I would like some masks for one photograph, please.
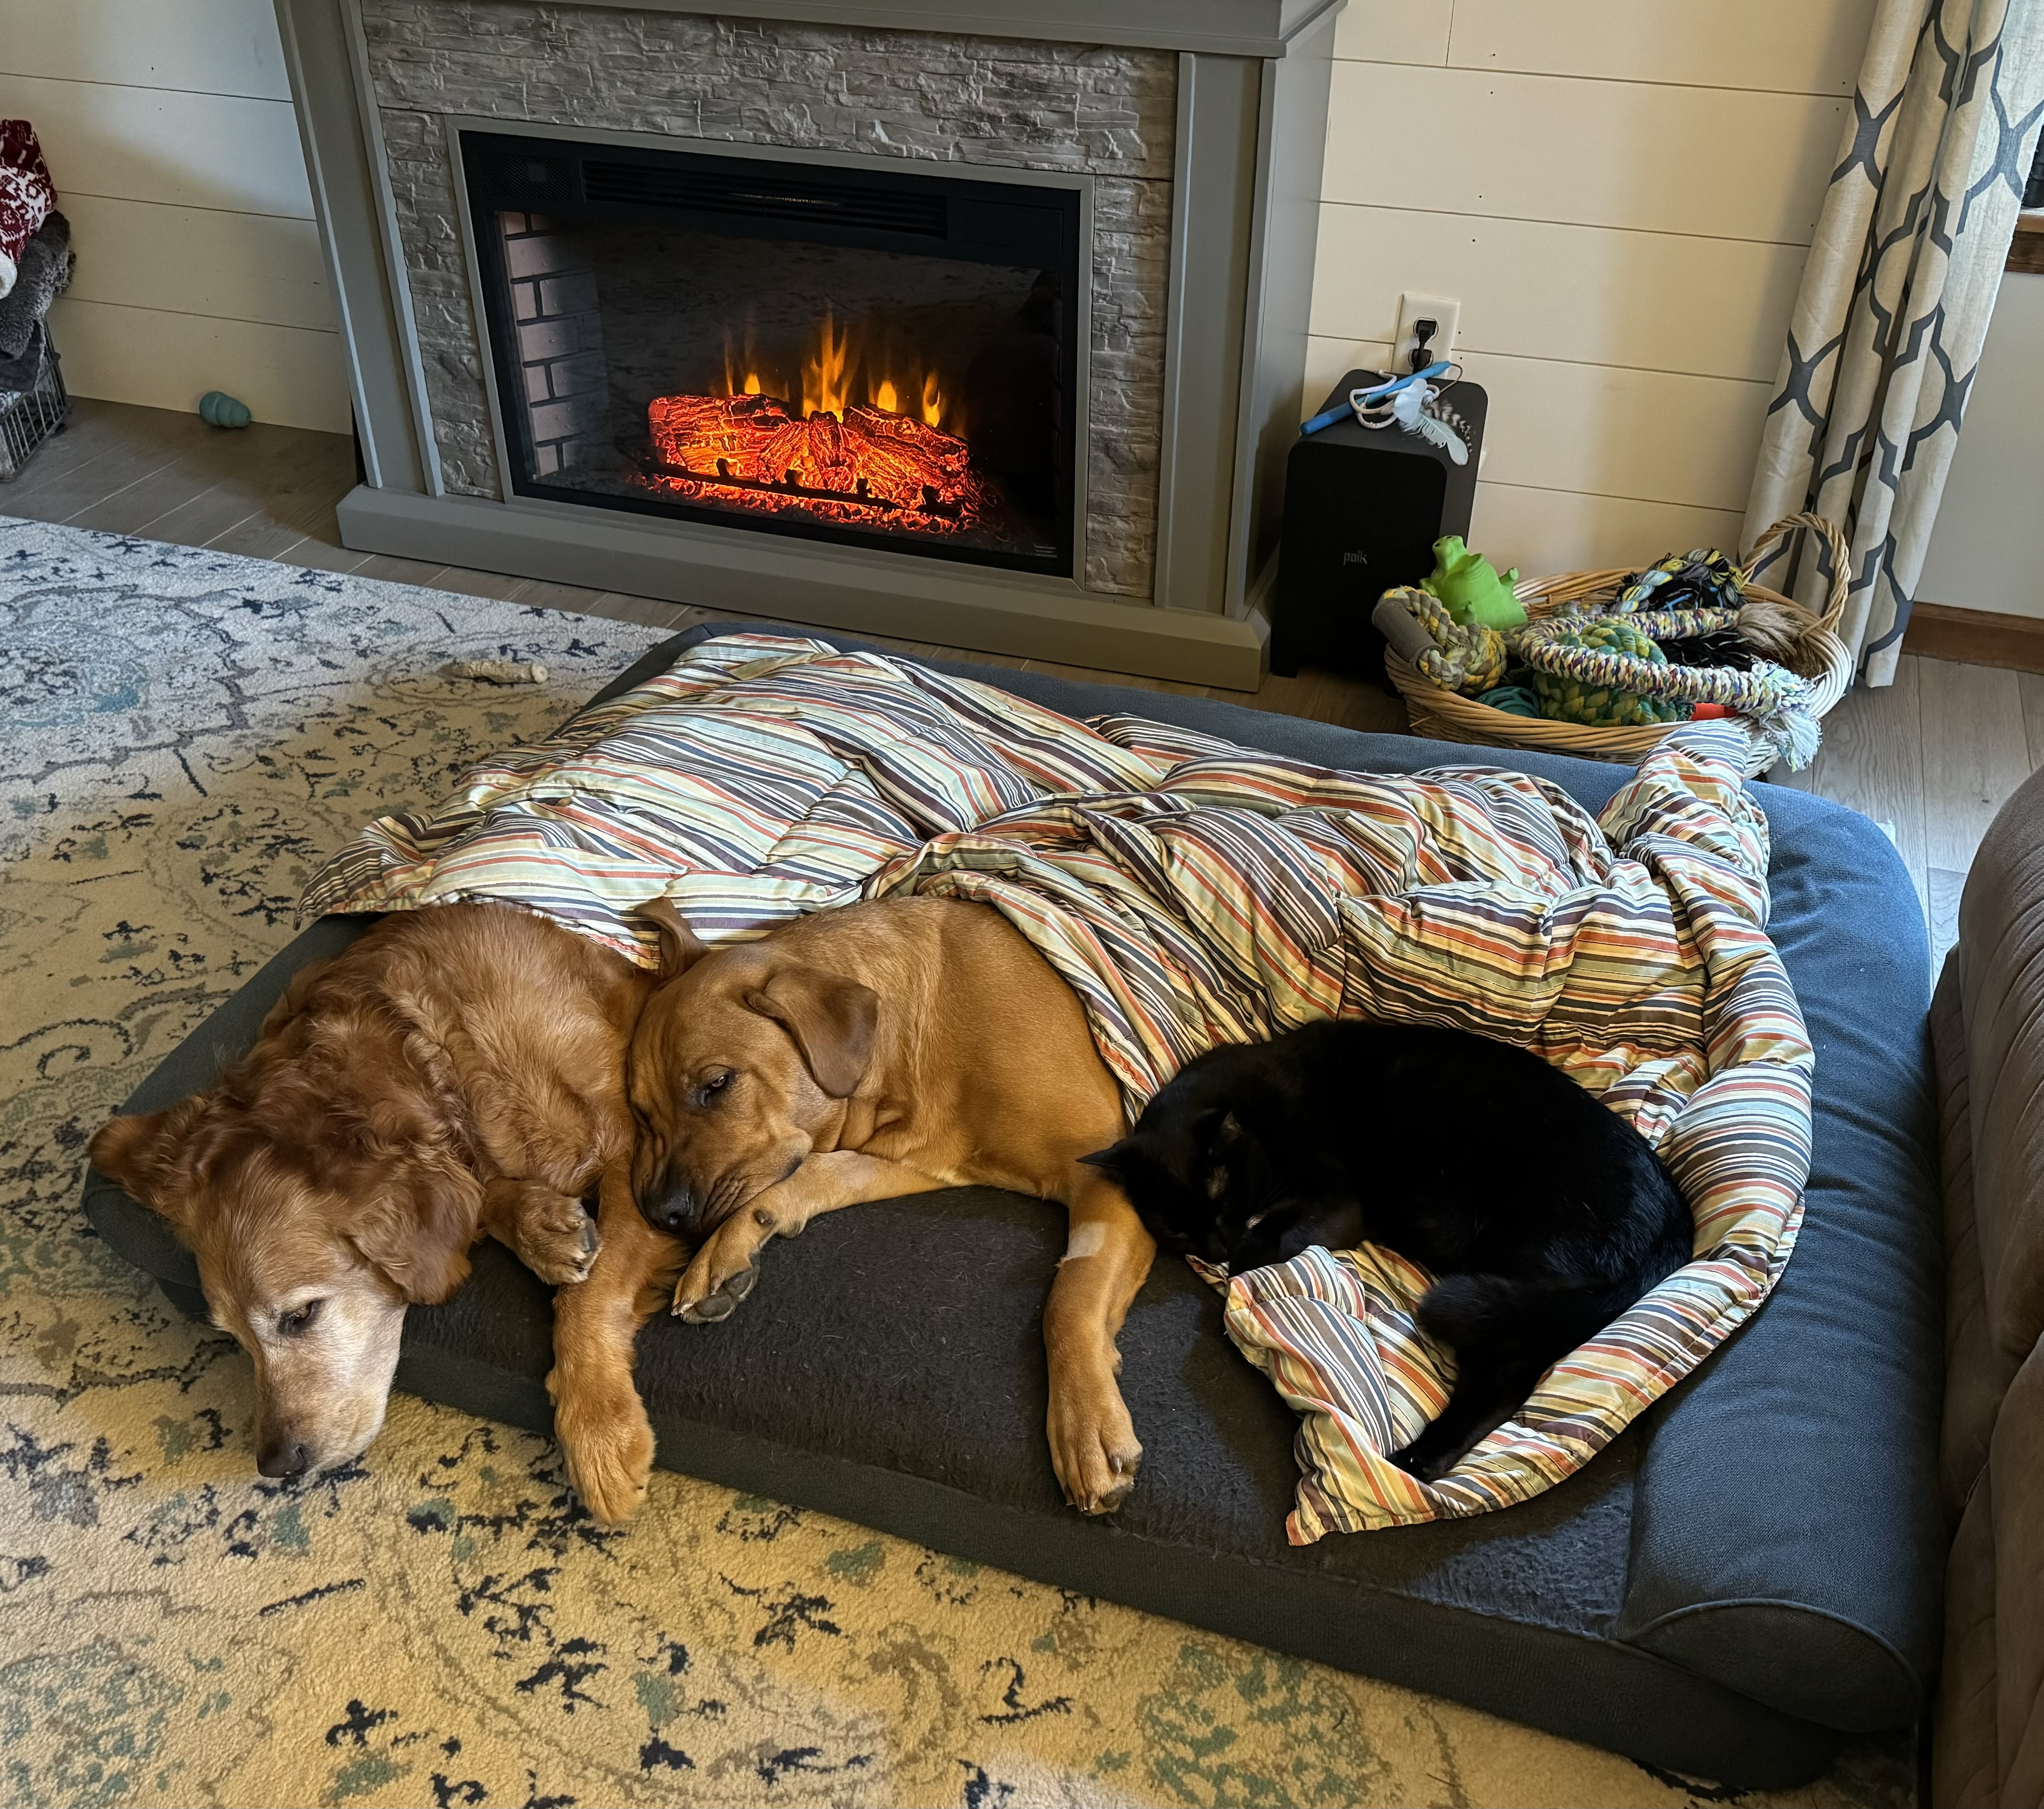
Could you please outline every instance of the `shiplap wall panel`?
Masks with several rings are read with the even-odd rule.
[[[1350,0],[1339,25],[1306,391],[1310,409],[1347,368],[1383,362],[1403,292],[1454,296],[1463,304],[1457,349],[1491,396],[1489,441],[1472,532],[1489,553],[1532,572],[1644,561],[1669,551],[1737,541],[1760,429],[1808,244],[1846,122],[1874,0]]]
[[[33,121],[60,194],[76,192],[137,201],[309,218],[313,214],[294,110],[289,102],[165,89],[11,75],[0,79],[0,102],[9,114]]]
[[[1850,96],[1869,35],[1874,0],[1454,0],[1446,62],[1461,67],[1796,94]]]
[[[1468,377],[1483,386],[1490,398],[1482,472],[1490,481],[1727,511],[1743,510],[1753,458],[1769,393],[1768,386],[1598,365],[1470,353],[1462,361]],[[1309,338],[1305,398],[1310,408],[1349,370],[1384,368],[1391,348],[1383,342],[1354,342]]]
[[[1453,16],[1451,0],[1348,0],[1337,22],[1334,54],[1338,60],[1439,64],[1447,62]]]
[[[35,122],[73,230],[79,263],[71,291],[52,319],[69,387],[79,395],[189,411],[208,388],[240,396],[259,420],[338,432],[351,425],[344,364],[270,0],[206,0],[198,6],[156,0],[0,0],[0,111]]]
[[[89,250],[79,260],[71,293],[83,300],[334,332],[338,325],[317,225],[310,220],[178,207],[74,194],[63,200],[77,241]]]
[[[1829,98],[1397,65],[1395,80],[1367,63],[1336,63],[1323,194],[1327,199],[1429,210],[1807,244],[1811,238],[1850,102]]]
[[[1343,340],[1388,340],[1396,330],[1401,290],[1453,295],[1462,302],[1458,344],[1462,349],[1761,381],[1773,377],[1806,256],[1804,248],[1325,202],[1322,206],[1312,331]]]
[[[339,333],[108,304],[67,296],[52,311],[52,333],[63,352],[67,382],[83,395],[190,412],[206,391],[218,387],[246,402],[258,420],[341,433],[352,427],[348,387]]]
[[[268,0],[203,0],[202,4],[171,4],[166,0],[0,0],[0,75],[31,75],[82,82],[179,90],[276,100],[290,98],[274,12]]]
[[[1576,569],[1637,566],[1665,552],[1701,548],[1737,551],[1743,514],[1482,481],[1477,485],[1470,538],[1477,545],[1496,549],[1505,564],[1516,563],[1525,575]]]

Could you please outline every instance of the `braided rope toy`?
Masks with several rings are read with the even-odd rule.
[[[1530,623],[1515,637],[1519,658],[1534,670],[1536,689],[1548,677],[1571,680],[1589,691],[1630,692],[1654,706],[1674,706],[1672,710],[1631,720],[1658,722],[1677,719],[1689,713],[1685,706],[1706,702],[1722,705],[1751,720],[1756,731],[1794,769],[1806,764],[1816,751],[1819,733],[1806,681],[1782,666],[1762,660],[1746,671],[1673,665],[1654,645],[1652,656],[1620,649],[1616,637],[1607,633],[1593,644],[1591,637],[1600,630],[1627,628],[1650,644],[1663,637],[1684,637],[1738,624],[1739,610],[1718,607],[1698,610],[1633,611],[1622,618],[1559,614]]]
[[[1699,548],[1684,555],[1672,555],[1634,575],[1625,583],[1609,606],[1612,614],[1634,614],[1653,602],[1663,609],[1720,608],[1736,610],[1749,575],[1719,550]],[[1673,595],[1656,598],[1655,592],[1673,586]]]
[[[1543,718],[1607,727],[1648,726],[1685,719],[1691,714],[1689,702],[1664,697],[1631,684],[1619,689],[1600,660],[1618,660],[1664,672],[1670,668],[1663,650],[1628,617],[1564,618],[1559,631],[1541,644],[1545,658],[1535,660],[1522,647],[1521,658],[1533,668],[1531,682]]]
[[[1435,645],[1420,652],[1413,663],[1424,676],[1443,688],[1474,695],[1499,686],[1503,678],[1509,652],[1504,636],[1480,623],[1457,624],[1444,602],[1418,587],[1400,587],[1385,593],[1383,601],[1395,601],[1411,612]]]

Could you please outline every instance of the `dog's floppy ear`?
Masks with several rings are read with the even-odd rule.
[[[156,1113],[115,1117],[94,1134],[87,1148],[91,1164],[178,1230],[183,1230],[190,1174],[188,1156],[189,1136],[206,1110],[207,1095],[191,1097]]]
[[[309,963],[294,972],[286,988],[265,1015],[259,1029],[256,1042],[257,1048],[279,1031],[285,1023],[302,1010],[312,991],[333,963],[331,958]]]
[[[678,977],[710,951],[709,946],[698,939],[670,900],[663,896],[651,899],[639,907],[639,914],[652,926],[658,934],[661,957],[659,978],[664,982]]]
[[[817,1084],[832,1098],[847,1099],[855,1091],[870,1064],[876,1036],[880,1002],[878,994],[854,980],[807,966],[791,965],[775,969],[763,987],[746,995],[747,1008],[780,1022],[788,1030]]]
[[[436,1304],[451,1297],[470,1273],[469,1251],[476,1235],[482,1205],[482,1188],[466,1172],[436,1163],[415,1162],[398,1164],[386,1187],[348,1228],[347,1235],[356,1249],[412,1304]]]

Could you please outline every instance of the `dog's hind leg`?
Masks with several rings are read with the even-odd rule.
[[[1117,1383],[1121,1361],[1115,1342],[1131,1303],[1147,1274],[1156,1249],[1154,1241],[1117,1184],[1101,1172],[1074,1161],[1069,1187],[1069,1241],[1046,1303],[1043,1325],[1051,1385],[1047,1430],[1054,1467],[1069,1504],[1090,1515],[1112,1512],[1123,1503],[1134,1486],[1143,1452]]]
[[[555,1364],[546,1384],[555,1405],[555,1428],[575,1491],[597,1519],[616,1525],[630,1519],[645,1491],[654,1453],[653,1432],[632,1376],[637,1330],[664,1301],[686,1248],[649,1224],[633,1200],[628,1157],[605,1168],[600,1184],[598,1221],[601,1245],[587,1280],[559,1290],[555,1303]]]
[[[947,1184],[905,1165],[851,1150],[810,1156],[789,1178],[764,1190],[720,1225],[703,1244],[674,1290],[673,1312],[691,1322],[712,1322],[727,1317],[752,1289],[759,1253],[775,1236],[796,1236],[817,1215],[847,1206],[938,1189]]]

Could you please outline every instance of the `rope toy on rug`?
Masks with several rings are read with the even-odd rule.
[[[1498,687],[1503,678],[1508,656],[1505,637],[1481,623],[1457,624],[1447,604],[1419,587],[1400,587],[1385,592],[1373,614],[1381,629],[1425,678],[1443,688],[1473,695]],[[1385,620],[1395,610],[1407,614],[1430,645],[1422,645],[1414,638],[1409,653],[1401,642],[1411,638],[1385,629]]]
[[[548,674],[544,664],[498,658],[449,661],[442,669],[443,675],[451,679],[478,680],[499,685],[544,683]]]
[[[1564,718],[1603,724],[1651,724],[1681,719],[1697,704],[1721,705],[1752,721],[1755,730],[1792,769],[1804,767],[1815,753],[1820,733],[1806,680],[1778,664],[1762,660],[1746,670],[1671,665],[1656,643],[1659,638],[1684,638],[1738,624],[1742,611],[1720,608],[1683,611],[1635,612],[1623,618],[1558,614],[1530,624],[1516,636],[1518,656],[1534,671],[1533,685],[1541,692],[1543,715],[1554,716],[1545,685],[1554,679],[1573,683],[1584,709],[1625,710],[1637,704],[1645,714]],[[1556,694],[1567,708],[1570,693]]]

